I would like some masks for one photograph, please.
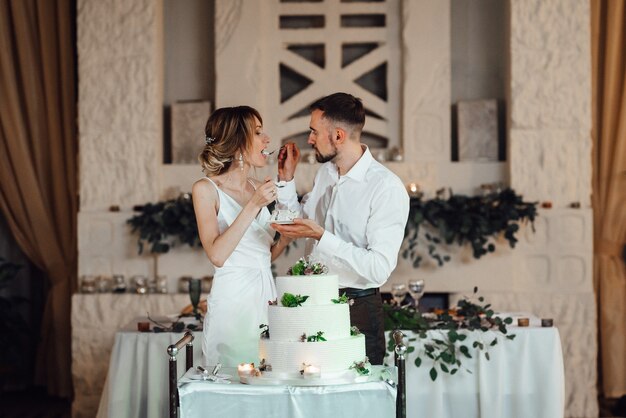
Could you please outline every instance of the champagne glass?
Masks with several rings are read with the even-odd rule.
[[[189,294],[191,303],[193,307],[193,313],[196,318],[200,317],[199,316],[198,307],[200,299],[201,291],[201,279],[191,278],[189,281]]]
[[[395,283],[397,284],[393,284],[391,290],[391,294],[397,306],[401,306],[401,304],[405,297],[407,293],[407,289],[405,284],[401,283]]]
[[[425,288],[425,284],[424,280],[420,279],[414,279],[408,281],[408,291],[410,295],[414,302],[414,306],[417,310],[420,298],[423,296]]]

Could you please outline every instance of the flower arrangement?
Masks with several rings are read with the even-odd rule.
[[[354,369],[355,371],[361,375],[369,375],[370,371],[371,363],[370,365],[368,357],[365,357],[364,360],[360,361],[355,361],[350,367],[350,369]]]
[[[328,269],[325,265],[320,262],[315,262],[310,259],[300,258],[293,266],[288,269],[287,275],[311,275],[326,274],[328,273]]]
[[[348,298],[345,292],[338,298],[336,299],[331,299],[331,301],[335,304],[347,304],[352,305],[354,304],[354,300]]]
[[[438,369],[442,372],[452,375],[456,374],[461,367],[464,358],[472,358],[472,354],[482,351],[486,359],[490,360],[488,349],[498,343],[500,336],[504,336],[507,340],[514,340],[515,334],[508,335],[507,325],[512,324],[512,317],[503,318],[496,316],[490,304],[481,305],[485,299],[481,296],[474,302],[467,298],[459,300],[455,308],[447,310],[437,310],[431,313],[421,313],[411,306],[399,307],[384,304],[385,318],[385,329],[392,331],[398,329],[409,329],[415,331],[415,337],[408,338],[407,353],[416,352],[416,347],[412,346],[410,342],[417,342],[417,354],[414,361],[415,367],[420,367],[426,358],[431,360],[430,378],[434,381],[438,375]],[[471,349],[466,343],[467,335],[464,331],[480,331],[484,333],[492,330],[497,334],[489,341],[485,341],[478,337],[471,345]],[[393,353],[395,345],[390,335],[387,351]],[[426,332],[437,329],[439,335]],[[478,288],[474,286],[474,294],[478,293]],[[471,374],[470,369],[465,370]]]
[[[281,299],[281,304],[285,307],[295,307],[302,306],[303,303],[307,300],[309,296],[305,295],[306,296],[298,295],[294,295],[290,293],[286,292],[287,293],[284,293]]]
[[[301,343],[302,342],[316,342],[327,341],[323,336],[324,332],[323,331],[319,331],[314,335],[307,336],[304,332],[300,338]]]

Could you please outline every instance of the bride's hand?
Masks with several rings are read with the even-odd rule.
[[[277,188],[273,181],[272,182],[270,177],[266,177],[265,181],[262,185],[257,188],[254,194],[250,200],[250,204],[254,205],[258,210],[265,206],[276,200],[277,192]]]

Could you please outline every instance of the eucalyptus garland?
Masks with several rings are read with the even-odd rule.
[[[518,195],[511,189],[507,189],[482,196],[464,196],[450,193],[450,197],[444,200],[438,192],[437,198],[425,200],[418,198],[411,198],[409,216],[405,231],[405,239],[403,249],[401,253],[403,258],[411,260],[414,268],[418,268],[423,259],[422,249],[425,248],[429,256],[436,261],[439,266],[450,260],[450,256],[437,249],[443,244],[471,245],[473,256],[477,259],[495,250],[494,238],[501,233],[513,249],[518,241],[515,236],[519,229],[519,222],[533,222],[537,213],[537,202],[524,202],[522,196]],[[427,245],[420,245],[420,230],[423,226],[427,227],[423,235]]]
[[[433,199],[411,198],[409,218],[405,230],[404,244],[401,254],[403,258],[412,260],[413,267],[418,268],[423,260],[424,250],[440,266],[451,259],[440,250],[442,244],[471,245],[474,257],[479,258],[495,250],[494,237],[502,234],[512,248],[517,244],[516,234],[519,229],[519,222],[533,222],[537,213],[537,203],[526,202],[511,189],[507,189],[483,196],[469,196],[454,194],[445,199],[439,195]],[[167,253],[177,242],[196,247],[200,246],[197,226],[190,194],[186,193],[174,199],[145,204],[134,208],[138,213],[126,221],[138,235],[138,252],[142,253],[146,244],[150,245],[150,253]],[[291,274],[320,274],[312,269],[317,265],[302,265],[302,272],[298,268]]]
[[[191,195],[182,193],[178,198],[152,203],[147,203],[141,206],[137,206],[133,209],[139,213],[126,221],[132,228],[132,233],[139,233],[138,244],[138,253],[142,254],[145,243],[150,244],[150,253],[166,253],[178,242],[194,247],[200,247],[200,242]]]
[[[439,371],[453,375],[457,373],[463,366],[463,360],[469,358],[474,354],[482,352],[486,359],[490,361],[489,348],[497,345],[500,337],[504,337],[507,341],[515,338],[515,334],[508,334],[507,325],[512,324],[512,318],[508,317],[502,318],[496,315],[490,304],[483,304],[484,298],[480,296],[475,303],[468,299],[462,299],[458,301],[456,308],[448,310],[437,310],[433,313],[423,314],[414,308],[409,306],[398,307],[387,304],[383,305],[385,316],[385,329],[390,331],[387,352],[393,353],[395,345],[392,335],[394,330],[412,330],[415,336],[408,338],[407,353],[416,353],[414,363],[417,368],[429,360],[430,369],[429,374],[433,382],[437,378]],[[478,338],[472,343],[471,347],[466,343],[467,335],[464,331],[484,332],[493,331],[496,337],[486,342]],[[434,336],[433,330],[440,331]],[[479,291],[474,287],[474,295]],[[471,370],[465,368],[470,374]]]

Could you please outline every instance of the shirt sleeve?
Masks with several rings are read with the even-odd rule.
[[[397,265],[398,255],[404,237],[404,233],[409,211],[409,197],[404,187],[399,187],[395,185],[374,196],[371,207],[371,213],[366,228],[367,248],[359,248],[352,243],[344,241],[332,233],[325,231],[317,246],[316,250],[327,257],[335,259],[350,268],[359,276],[363,288],[379,287],[385,283]]]
[[[296,211],[300,213],[302,212],[300,203],[298,202],[296,189],[295,178],[289,181],[277,181],[277,203],[276,208],[282,210],[288,209],[289,210]]]

